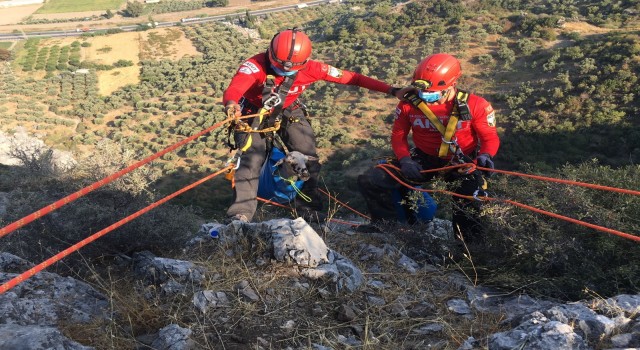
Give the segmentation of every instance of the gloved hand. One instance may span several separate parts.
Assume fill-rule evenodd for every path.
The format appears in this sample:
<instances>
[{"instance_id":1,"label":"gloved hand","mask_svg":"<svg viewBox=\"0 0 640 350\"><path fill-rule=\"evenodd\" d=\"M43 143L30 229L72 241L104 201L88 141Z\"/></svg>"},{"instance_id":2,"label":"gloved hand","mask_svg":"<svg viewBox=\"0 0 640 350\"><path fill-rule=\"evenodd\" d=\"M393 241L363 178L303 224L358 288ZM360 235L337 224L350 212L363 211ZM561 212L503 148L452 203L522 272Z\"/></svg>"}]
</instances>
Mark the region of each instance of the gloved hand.
<instances>
[{"instance_id":1,"label":"gloved hand","mask_svg":"<svg viewBox=\"0 0 640 350\"><path fill-rule=\"evenodd\" d=\"M494 169L494 163L490 155L486 153L485 153L478 155L476 158L476 162L477 166L483 167L486 168ZM494 173L487 171L483 171L483 173L486 177L490 177Z\"/></svg>"},{"instance_id":2,"label":"gloved hand","mask_svg":"<svg viewBox=\"0 0 640 350\"><path fill-rule=\"evenodd\" d=\"M422 175L420 171L422 170L422 166L415 161L409 156L401 158L399 162L401 167L402 174L409 179L418 180L422 180Z\"/></svg>"},{"instance_id":3,"label":"gloved hand","mask_svg":"<svg viewBox=\"0 0 640 350\"><path fill-rule=\"evenodd\" d=\"M226 105L225 106L225 111L226 115L230 117L231 116L239 117L242 115L241 112L242 109L240 105L239 105L234 101L228 101Z\"/></svg>"},{"instance_id":4,"label":"gloved hand","mask_svg":"<svg viewBox=\"0 0 640 350\"><path fill-rule=\"evenodd\" d=\"M418 92L416 88L412 86L408 86L403 88L397 87L393 87L389 90L389 94L394 96L398 99L401 100L405 100L403 96L409 92L414 91Z\"/></svg>"}]
</instances>

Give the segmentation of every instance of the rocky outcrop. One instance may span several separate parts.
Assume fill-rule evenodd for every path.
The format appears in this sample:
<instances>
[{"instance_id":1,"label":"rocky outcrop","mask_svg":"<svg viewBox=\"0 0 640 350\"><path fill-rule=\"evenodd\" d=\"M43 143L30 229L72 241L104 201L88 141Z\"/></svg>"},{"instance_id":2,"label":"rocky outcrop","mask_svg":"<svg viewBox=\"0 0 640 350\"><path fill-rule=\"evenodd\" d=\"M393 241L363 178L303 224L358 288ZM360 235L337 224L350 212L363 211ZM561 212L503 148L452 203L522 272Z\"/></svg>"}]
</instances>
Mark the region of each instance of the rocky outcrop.
<instances>
[{"instance_id":1,"label":"rocky outcrop","mask_svg":"<svg viewBox=\"0 0 640 350\"><path fill-rule=\"evenodd\" d=\"M620 295L613 298L570 303L561 303L538 299L523 294L513 295L471 283L467 276L415 261L391 244L358 243L354 245L358 265L333 249L304 220L277 219L260 223L242 223L238 221L224 226L214 223L204 225L199 233L186 245L185 252L205 243L207 250L218 249L228 257L239 255L253 259L255 271L268 270L288 271L280 277L287 291L281 293L273 288L260 290L260 279L239 278L231 284L219 284L221 277L204 264L200 266L189 261L159 257L147 251L134 254L129 260L141 293L150 300L188 300L184 313L224 324L231 321L232 308L260 309L272 300L281 300L290 307L297 307L315 317L331 317L351 329L348 333L336 334L333 342L341 347L357 347L376 340L358 323L363 315L372 310L403 322L421 322L409 334L434 340L429 345L435 348L449 348L453 345L443 337L454 318L466 323L482 322L488 313L502 319L501 330L482 339L468 338L459 345L459 350L485 348L492 350L520 349L525 350L570 350L640 348L640 295ZM88 349L65 337L56 327L61 319L80 324L104 317L108 299L88 285L70 278L42 272L0 296L0 349ZM200 324L175 324L171 322L154 333L135 338L143 345L159 349L198 349L194 334L189 327ZM5 281L33 265L11 254L0 253L0 281ZM381 265L407 276L439 275L437 281L447 286L410 284L411 277L396 279L382 277L388 274ZM287 334L295 330L301 320L291 317L277 324L277 331ZM318 299L312 303L287 301L287 292L296 295L314 293ZM357 295L356 299L345 298L332 312L322 302L340 295ZM390 283L407 283L408 288L398 294L389 294ZM257 348L268 348L274 344L266 340L264 334L257 337ZM427 294L440 294L441 303L430 303L423 297ZM208 229L215 226L220 230L215 239L208 234ZM313 343L315 349L332 349L328 346ZM359 266L367 268L364 274Z\"/></svg>"}]
</instances>

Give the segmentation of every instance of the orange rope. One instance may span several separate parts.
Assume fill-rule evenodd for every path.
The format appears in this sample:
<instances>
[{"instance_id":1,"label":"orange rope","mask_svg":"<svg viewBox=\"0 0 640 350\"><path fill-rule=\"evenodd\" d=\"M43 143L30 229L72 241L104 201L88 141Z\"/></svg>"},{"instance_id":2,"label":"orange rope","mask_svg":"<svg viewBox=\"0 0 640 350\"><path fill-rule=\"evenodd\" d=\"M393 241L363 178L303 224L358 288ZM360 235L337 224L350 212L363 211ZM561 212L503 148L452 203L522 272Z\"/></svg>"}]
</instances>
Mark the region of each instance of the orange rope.
<instances>
[{"instance_id":1,"label":"orange rope","mask_svg":"<svg viewBox=\"0 0 640 350\"><path fill-rule=\"evenodd\" d=\"M346 204L340 201L336 198L332 196L327 192L321 189L319 189L317 190L324 194L330 198L334 200L341 205L349 209L353 212L359 215L364 218L371 220L372 219L368 216L364 214L363 214L356 210L352 208Z\"/></svg>"},{"instance_id":2,"label":"orange rope","mask_svg":"<svg viewBox=\"0 0 640 350\"><path fill-rule=\"evenodd\" d=\"M516 176L530 178L540 180L573 185L595 189L604 190L627 194L634 195L640 195L640 191L631 190L592 184L580 182L569 180L558 179L535 175L524 174L510 171L500 170L488 168L480 167L476 168L480 170L493 172Z\"/></svg>"},{"instance_id":3,"label":"orange rope","mask_svg":"<svg viewBox=\"0 0 640 350\"><path fill-rule=\"evenodd\" d=\"M283 208L293 211L293 208L287 206L282 204L258 197L256 199L265 203L269 204ZM330 217L329 221L352 226L353 227L359 226L360 224L353 223L337 219L331 218ZM347 208L352 209L348 207L347 205Z\"/></svg>"},{"instance_id":4,"label":"orange rope","mask_svg":"<svg viewBox=\"0 0 640 350\"><path fill-rule=\"evenodd\" d=\"M361 225L360 223L356 223L342 220L333 218L331 218L330 221L333 222L340 224L347 225L353 227L357 227Z\"/></svg>"},{"instance_id":5,"label":"orange rope","mask_svg":"<svg viewBox=\"0 0 640 350\"><path fill-rule=\"evenodd\" d=\"M280 203L275 202L259 197L257 197L257 200L276 206L283 208L292 210L292 208L287 206Z\"/></svg>"},{"instance_id":6,"label":"orange rope","mask_svg":"<svg viewBox=\"0 0 640 350\"><path fill-rule=\"evenodd\" d=\"M612 229L582 221L551 212L540 209L524 204L510 200L487 197L482 197L483 200L496 201L510 204L542 214L562 220L615 235L624 238L639 242L640 242L640 237ZM406 183L390 171L384 163L376 166L379 167L385 171L398 182L404 186L415 191L435 193L435 192L449 194L457 197L475 200L476 198L459 194L445 190L427 190L414 187ZM484 168L480 168L479 169L484 170Z\"/></svg>"},{"instance_id":7,"label":"orange rope","mask_svg":"<svg viewBox=\"0 0 640 350\"><path fill-rule=\"evenodd\" d=\"M122 226L175 197L209 180L233 167L230 165L191 184L165 197L113 224L71 246L30 269L17 276L0 286L0 294L2 294L58 261L112 231Z\"/></svg>"},{"instance_id":8,"label":"orange rope","mask_svg":"<svg viewBox=\"0 0 640 350\"><path fill-rule=\"evenodd\" d=\"M197 138L204 135L217 128L225 123L235 120L234 118L228 118L211 126L194 135L187 138L168 147L163 150L152 155L125 168L71 194L28 215L0 229L0 238L29 223L60 208L101 187L134 170L162 156L167 153L172 151ZM250 118L259 115L257 114L242 116L240 119Z\"/></svg>"}]
</instances>

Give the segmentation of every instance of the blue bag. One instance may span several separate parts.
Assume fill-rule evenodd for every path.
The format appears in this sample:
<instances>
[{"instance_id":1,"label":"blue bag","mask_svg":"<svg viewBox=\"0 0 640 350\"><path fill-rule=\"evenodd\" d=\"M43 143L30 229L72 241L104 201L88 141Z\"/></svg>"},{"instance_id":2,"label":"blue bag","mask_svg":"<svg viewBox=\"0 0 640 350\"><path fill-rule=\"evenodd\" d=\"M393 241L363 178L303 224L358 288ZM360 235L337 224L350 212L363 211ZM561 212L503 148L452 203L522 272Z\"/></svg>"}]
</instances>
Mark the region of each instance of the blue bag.
<instances>
[{"instance_id":1,"label":"blue bag","mask_svg":"<svg viewBox=\"0 0 640 350\"><path fill-rule=\"evenodd\" d=\"M289 202L295 198L297 194L296 187L299 191L305 182L301 180L296 181L293 185L288 182L277 174L277 167L275 164L281 159L285 157L285 153L276 147L273 147L268 158L263 165L260 174L258 192L259 197L283 204Z\"/></svg>"},{"instance_id":2,"label":"blue bag","mask_svg":"<svg viewBox=\"0 0 640 350\"><path fill-rule=\"evenodd\" d=\"M399 222L405 223L413 221L414 218L416 221L425 223L433 220L437 209L437 204L433 198L426 192L421 192L424 201L419 204L416 212L401 204L405 194L410 190L400 192L397 188L392 191L392 198ZM408 218L408 214L414 217L412 218ZM421 188L421 186L413 186L417 188Z\"/></svg>"}]
</instances>

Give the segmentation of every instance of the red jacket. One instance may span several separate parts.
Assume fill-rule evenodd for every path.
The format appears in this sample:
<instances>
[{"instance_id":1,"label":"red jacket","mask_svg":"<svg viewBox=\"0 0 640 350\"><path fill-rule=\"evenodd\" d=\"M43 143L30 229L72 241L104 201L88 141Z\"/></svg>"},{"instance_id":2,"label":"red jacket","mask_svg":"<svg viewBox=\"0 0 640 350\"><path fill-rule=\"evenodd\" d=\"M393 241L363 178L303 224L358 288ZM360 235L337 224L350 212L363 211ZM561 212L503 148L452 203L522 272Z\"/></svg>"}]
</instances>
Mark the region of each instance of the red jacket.
<instances>
[{"instance_id":1,"label":"red jacket","mask_svg":"<svg viewBox=\"0 0 640 350\"><path fill-rule=\"evenodd\" d=\"M410 155L410 148L407 138L409 131L413 130L413 139L415 146L426 154L438 156L438 151L442 141L442 135L429 121L422 111L407 102L401 102L397 105L391 140L393 150L398 160ZM478 154L487 153L493 157L497 153L500 143L495 124L495 113L492 107L485 99L470 93L467 102L471 115L471 120L465 121L459 120L454 136L462 150L465 154L469 155L480 145ZM446 127L454 105L454 99L440 105L429 105L429 107L442 123ZM449 158L453 155L449 154Z\"/></svg>"},{"instance_id":2,"label":"red jacket","mask_svg":"<svg viewBox=\"0 0 640 350\"><path fill-rule=\"evenodd\" d=\"M321 80L349 85L353 85L385 93L392 87L383 82L362 75L357 73L339 69L318 61L310 60L306 66L299 71L283 105L283 109L286 108L298 98L300 94L314 82ZM225 91L223 97L223 104L226 105L228 101L238 102L242 96L255 106L262 107L262 92L266 77L265 71L270 64L265 53L261 53L250 58L242 64L232 79L230 85ZM275 82L278 86L283 82L284 77L276 76Z\"/></svg>"}]
</instances>

